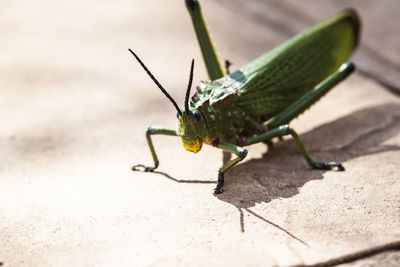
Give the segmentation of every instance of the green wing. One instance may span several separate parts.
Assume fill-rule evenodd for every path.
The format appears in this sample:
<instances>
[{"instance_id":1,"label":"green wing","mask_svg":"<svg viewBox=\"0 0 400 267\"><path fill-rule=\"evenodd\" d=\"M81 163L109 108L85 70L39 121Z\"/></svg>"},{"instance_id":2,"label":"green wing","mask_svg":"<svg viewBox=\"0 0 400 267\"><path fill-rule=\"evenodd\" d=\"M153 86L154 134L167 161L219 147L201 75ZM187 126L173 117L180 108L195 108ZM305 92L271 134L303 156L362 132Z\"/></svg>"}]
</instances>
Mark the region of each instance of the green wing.
<instances>
[{"instance_id":1,"label":"green wing","mask_svg":"<svg viewBox=\"0 0 400 267\"><path fill-rule=\"evenodd\" d=\"M280 112L339 68L342 64L348 60L358 41L360 23L355 10L345 10L337 15L296 36L264 55L246 65L237 71L213 82L235 90L238 96L235 104L249 115L253 115L259 119L266 120Z\"/></svg>"}]
</instances>

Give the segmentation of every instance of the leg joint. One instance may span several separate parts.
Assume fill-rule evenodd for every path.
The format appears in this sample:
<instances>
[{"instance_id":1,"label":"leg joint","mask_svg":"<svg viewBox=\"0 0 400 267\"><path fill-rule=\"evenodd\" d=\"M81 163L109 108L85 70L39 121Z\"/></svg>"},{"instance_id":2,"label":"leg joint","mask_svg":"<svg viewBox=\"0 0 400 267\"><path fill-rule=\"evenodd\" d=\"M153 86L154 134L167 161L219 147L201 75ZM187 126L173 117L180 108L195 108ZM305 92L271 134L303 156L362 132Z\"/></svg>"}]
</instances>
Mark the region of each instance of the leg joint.
<instances>
[{"instance_id":1,"label":"leg joint","mask_svg":"<svg viewBox=\"0 0 400 267\"><path fill-rule=\"evenodd\" d=\"M292 129L287 123L286 125L284 125L280 126L280 130L281 128L284 132L285 131L286 134L291 134L293 130Z\"/></svg>"},{"instance_id":2,"label":"leg joint","mask_svg":"<svg viewBox=\"0 0 400 267\"><path fill-rule=\"evenodd\" d=\"M352 61L348 61L344 63L343 63L339 69L339 71L345 71L349 73L352 73L355 69L355 65Z\"/></svg>"},{"instance_id":3,"label":"leg joint","mask_svg":"<svg viewBox=\"0 0 400 267\"><path fill-rule=\"evenodd\" d=\"M238 154L238 157L242 159L243 159L247 156L248 152L248 150L243 148Z\"/></svg>"},{"instance_id":4,"label":"leg joint","mask_svg":"<svg viewBox=\"0 0 400 267\"><path fill-rule=\"evenodd\" d=\"M152 126L148 126L146 130L146 135L150 135L152 131Z\"/></svg>"}]
</instances>

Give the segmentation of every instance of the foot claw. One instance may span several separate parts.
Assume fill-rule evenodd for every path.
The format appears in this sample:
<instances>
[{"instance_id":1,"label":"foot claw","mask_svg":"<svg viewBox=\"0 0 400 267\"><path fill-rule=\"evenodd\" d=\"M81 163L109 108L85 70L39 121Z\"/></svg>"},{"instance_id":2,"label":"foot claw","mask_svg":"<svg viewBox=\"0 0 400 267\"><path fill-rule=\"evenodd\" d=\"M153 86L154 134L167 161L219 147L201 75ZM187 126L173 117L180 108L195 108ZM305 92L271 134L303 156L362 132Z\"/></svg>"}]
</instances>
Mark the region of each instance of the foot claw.
<instances>
[{"instance_id":1,"label":"foot claw","mask_svg":"<svg viewBox=\"0 0 400 267\"><path fill-rule=\"evenodd\" d=\"M214 190L214 194L220 194L224 192L223 188L224 182L224 173L219 172L218 175L218 180L216 188Z\"/></svg>"},{"instance_id":2,"label":"foot claw","mask_svg":"<svg viewBox=\"0 0 400 267\"><path fill-rule=\"evenodd\" d=\"M338 171L345 171L345 169L341 163L338 163L336 167L338 168Z\"/></svg>"},{"instance_id":3,"label":"foot claw","mask_svg":"<svg viewBox=\"0 0 400 267\"><path fill-rule=\"evenodd\" d=\"M214 190L214 194L220 194L224 192L225 191L221 188L215 188Z\"/></svg>"},{"instance_id":4,"label":"foot claw","mask_svg":"<svg viewBox=\"0 0 400 267\"><path fill-rule=\"evenodd\" d=\"M134 171L140 171L149 172L153 172L156 167L147 166L141 165L143 164L138 164L133 166L132 166L131 170Z\"/></svg>"},{"instance_id":5,"label":"foot claw","mask_svg":"<svg viewBox=\"0 0 400 267\"><path fill-rule=\"evenodd\" d=\"M332 170L335 166L338 170L339 171L345 171L345 169L341 163L337 162L330 162L326 163L322 162L314 162L312 165L312 167L316 169L327 170Z\"/></svg>"}]
</instances>

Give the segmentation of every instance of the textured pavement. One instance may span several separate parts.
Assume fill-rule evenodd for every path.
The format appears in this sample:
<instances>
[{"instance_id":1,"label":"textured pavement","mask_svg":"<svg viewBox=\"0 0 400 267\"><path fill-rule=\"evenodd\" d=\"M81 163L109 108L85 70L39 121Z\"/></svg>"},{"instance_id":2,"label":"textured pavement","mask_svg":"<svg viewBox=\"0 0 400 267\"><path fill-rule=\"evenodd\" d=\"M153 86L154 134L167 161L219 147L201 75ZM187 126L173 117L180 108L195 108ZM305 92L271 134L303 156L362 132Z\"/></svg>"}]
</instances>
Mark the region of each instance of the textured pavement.
<instances>
[{"instance_id":1,"label":"textured pavement","mask_svg":"<svg viewBox=\"0 0 400 267\"><path fill-rule=\"evenodd\" d=\"M301 31L351 5L359 10L363 23L361 45L354 57L358 70L291 124L315 158L321 161L337 160L343 162L346 172L310 170L291 138L286 138L269 151L264 144L251 145L247 159L226 174L225 194L212 196L218 169L224 161L222 151L206 146L197 155L184 151L179 138L158 136L153 139L161 164L156 173L130 172L132 163L152 163L144 135L147 124L173 127L177 124L174 109L128 53L128 47L137 52L159 80L182 106L191 59L196 58L194 84L207 78L190 20L182 1L128 1L29 1L17 0L0 3L0 122L0 266L287 266L337 262L351 255L362 255L345 266L398 266L400 262L400 129L399 68L400 52L398 2L394 0L378 1L333 1L249 1L205 0L200 3L222 59L229 58L237 68ZM361 254L371 249L381 253L370 255Z\"/></svg>"}]
</instances>

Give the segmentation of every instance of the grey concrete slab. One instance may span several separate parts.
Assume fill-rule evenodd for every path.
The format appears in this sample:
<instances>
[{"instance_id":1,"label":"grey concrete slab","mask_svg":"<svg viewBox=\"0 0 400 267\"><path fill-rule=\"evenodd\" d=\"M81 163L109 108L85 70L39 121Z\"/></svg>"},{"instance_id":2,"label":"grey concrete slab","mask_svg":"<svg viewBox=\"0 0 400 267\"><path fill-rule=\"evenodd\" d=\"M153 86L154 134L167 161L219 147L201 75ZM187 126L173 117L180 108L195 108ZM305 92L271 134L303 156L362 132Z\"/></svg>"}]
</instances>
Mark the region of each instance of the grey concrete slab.
<instances>
[{"instance_id":1,"label":"grey concrete slab","mask_svg":"<svg viewBox=\"0 0 400 267\"><path fill-rule=\"evenodd\" d=\"M112 265L123 266L222 266L282 266L315 263L384 244L400 239L399 133L400 101L375 81L356 74L341 84L292 124L314 156L321 160L341 160L347 172L327 172L310 170L290 137L279 143L270 151L262 144L249 147L249 158L226 175L225 193L216 197L212 195L217 171L223 161L222 152L207 146L197 155L184 151L178 138L157 136L154 141L161 163L157 173L130 172L130 167L133 162L150 163L151 159L144 136L146 125L151 124L175 127L176 121L174 108L156 88L127 51L128 46L138 52L149 67L179 103L183 102L191 57L196 59L195 83L206 78L199 51L183 2L143 1L40 1L33 2L20 0L1 4L2 38L0 53L0 121L0 261L3 266L72 266ZM204 1L203 8L222 58L229 57L238 67L288 38L274 28L237 14L212 1ZM380 255L376 262L397 262L397 257Z\"/></svg>"}]
</instances>

